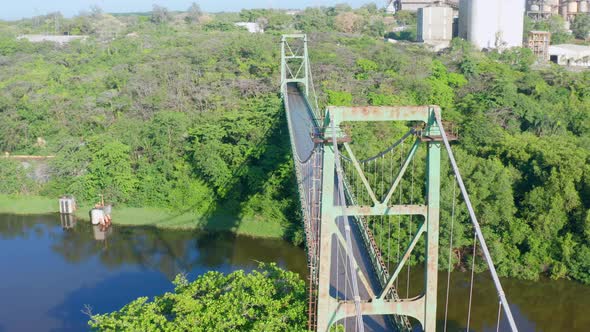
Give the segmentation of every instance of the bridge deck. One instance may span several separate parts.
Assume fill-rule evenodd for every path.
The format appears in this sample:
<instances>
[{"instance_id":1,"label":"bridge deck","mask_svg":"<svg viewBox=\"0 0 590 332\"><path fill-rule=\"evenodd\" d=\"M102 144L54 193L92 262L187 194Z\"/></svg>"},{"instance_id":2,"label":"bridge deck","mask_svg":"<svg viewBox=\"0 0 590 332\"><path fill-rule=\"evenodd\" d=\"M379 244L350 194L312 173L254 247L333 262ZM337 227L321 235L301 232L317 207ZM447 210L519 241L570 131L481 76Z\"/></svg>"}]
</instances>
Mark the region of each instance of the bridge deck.
<instances>
[{"instance_id":1,"label":"bridge deck","mask_svg":"<svg viewBox=\"0 0 590 332\"><path fill-rule=\"evenodd\" d=\"M289 119L292 140L295 147L296 163L308 161L313 155L315 145L311 134L317 134L318 130L315 124L312 111L309 107L304 95L294 84L289 84L287 88L286 101L287 112ZM332 296L351 300L353 299L350 281L346 282L345 251L334 242L332 247L333 257L341 256L336 260L331 261L331 279L330 292ZM370 258L360 253L364 251L361 235L357 225L353 218L350 218L350 224L353 231L352 241L353 253L360 267L369 280L370 285L377 294L380 290L380 286L371 264ZM298 172L299 180L302 184L302 195L306 196L303 201L307 204L313 200L308 196L317 197L312 194L316 188L309 187L314 184L311 180L316 176L317 168L304 166ZM390 331L394 330L386 316L364 316L365 331ZM362 300L369 300L369 292L360 282L359 287L360 296ZM347 323L347 330L354 330L354 318L348 318ZM341 217L337 222L340 229L344 235L344 221ZM335 198L340 197L335 193ZM336 204L340 204L339 199Z\"/></svg>"}]
</instances>

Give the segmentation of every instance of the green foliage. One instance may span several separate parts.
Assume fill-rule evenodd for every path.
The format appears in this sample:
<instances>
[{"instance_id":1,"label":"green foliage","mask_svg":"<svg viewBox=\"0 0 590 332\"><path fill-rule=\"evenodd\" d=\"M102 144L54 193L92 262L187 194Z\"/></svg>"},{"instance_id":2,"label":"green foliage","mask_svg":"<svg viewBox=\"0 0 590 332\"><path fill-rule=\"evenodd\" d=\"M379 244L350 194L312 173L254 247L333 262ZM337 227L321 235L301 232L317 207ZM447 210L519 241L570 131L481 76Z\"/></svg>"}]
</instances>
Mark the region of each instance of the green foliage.
<instances>
[{"instance_id":1,"label":"green foliage","mask_svg":"<svg viewBox=\"0 0 590 332\"><path fill-rule=\"evenodd\" d=\"M401 10L401 11L396 12L395 17L397 21L401 26L412 25L416 25L417 23L417 16L416 12L413 12L405 10Z\"/></svg>"},{"instance_id":2,"label":"green foliage","mask_svg":"<svg viewBox=\"0 0 590 332\"><path fill-rule=\"evenodd\" d=\"M203 13L199 5L193 2L187 11L187 16L185 17L185 21L190 24L191 23L199 23L201 20L202 15L203 17Z\"/></svg>"},{"instance_id":3,"label":"green foliage","mask_svg":"<svg viewBox=\"0 0 590 332\"><path fill-rule=\"evenodd\" d=\"M303 331L307 329L306 300L306 289L305 284L296 273L285 271L272 264L261 264L256 271L247 274L243 271L237 271L227 275L210 271L190 283L183 275L178 275L174 281L175 291L159 296L149 303L146 297L139 298L116 312L91 316L89 324L93 330L108 331L133 330L142 331L211 331L215 330L232 331Z\"/></svg>"},{"instance_id":4,"label":"green foliage","mask_svg":"<svg viewBox=\"0 0 590 332\"><path fill-rule=\"evenodd\" d=\"M562 44L571 41L572 37L565 27L565 22L564 18L559 15L553 15L547 19L538 21L528 27L532 30L538 30L547 31L551 32L551 44Z\"/></svg>"},{"instance_id":5,"label":"green foliage","mask_svg":"<svg viewBox=\"0 0 590 332\"><path fill-rule=\"evenodd\" d=\"M590 276L587 257L590 235L590 199L590 170L586 165L590 160L588 145L588 124L585 120L590 114L590 76L586 73L573 73L557 68L538 70L531 66L533 59L529 51L517 48L501 53L479 53L464 41L454 40L449 51L436 57L409 46L393 46L360 38L352 39L337 38L340 44L342 64L320 56L314 66L330 65L332 74L323 82L325 103L346 105L354 99L356 105L392 105L437 104L442 106L444 118L459 126L460 140L453 146L500 275L534 279L543 273L554 278L571 278L586 282ZM353 145L361 158L371 156L386 147L383 138L397 135L391 128L355 125L352 129ZM459 266L469 261L472 234L464 207L458 206L457 216L460 226L455 225L454 240L456 256L450 258ZM446 170L443 182L443 221L448 218L451 177ZM448 245L449 233L443 228L440 241ZM349 53L355 54L354 59L346 60ZM339 50L322 45L335 53ZM449 257L443 257L440 263L448 261ZM369 170L369 179L376 178ZM405 201L410 199L404 191ZM381 248L386 255L388 248ZM339 83L347 80L345 86ZM345 90L345 97L339 92Z\"/></svg>"},{"instance_id":6,"label":"green foliage","mask_svg":"<svg viewBox=\"0 0 590 332\"><path fill-rule=\"evenodd\" d=\"M355 73L355 78L360 80L368 78L369 73L378 70L378 64L373 61L366 59L361 59L363 58L356 60L356 63L358 70L356 74Z\"/></svg>"},{"instance_id":7,"label":"green foliage","mask_svg":"<svg viewBox=\"0 0 590 332\"><path fill-rule=\"evenodd\" d=\"M223 32L240 30L241 28L236 26L231 22L218 21L214 21L204 25L203 28L206 31L223 31Z\"/></svg>"},{"instance_id":8,"label":"green foliage","mask_svg":"<svg viewBox=\"0 0 590 332\"><path fill-rule=\"evenodd\" d=\"M352 104L352 94L348 92L342 91L338 91L326 90L326 93L328 97L328 103L329 105L340 106L351 106Z\"/></svg>"},{"instance_id":9,"label":"green foliage","mask_svg":"<svg viewBox=\"0 0 590 332\"><path fill-rule=\"evenodd\" d=\"M449 73L447 69L442 62L435 60L433 63L432 73L428 80L430 84L431 91L427 102L430 104L437 104L447 110L452 110L455 96L455 89L460 88L468 82L463 75L456 73Z\"/></svg>"},{"instance_id":10,"label":"green foliage","mask_svg":"<svg viewBox=\"0 0 590 332\"><path fill-rule=\"evenodd\" d=\"M529 70L531 65L536 61L536 57L529 48L512 48L499 53L491 53L495 56L501 61L510 65L517 70L525 72Z\"/></svg>"},{"instance_id":11,"label":"green foliage","mask_svg":"<svg viewBox=\"0 0 590 332\"><path fill-rule=\"evenodd\" d=\"M416 41L417 39L417 26L415 25L409 25L405 30L393 32L389 32L387 35L387 38L404 41Z\"/></svg>"},{"instance_id":12,"label":"green foliage","mask_svg":"<svg viewBox=\"0 0 590 332\"><path fill-rule=\"evenodd\" d=\"M576 15L576 16L571 25L571 29L575 37L581 39L585 39L589 37L590 35L590 15Z\"/></svg>"},{"instance_id":13,"label":"green foliage","mask_svg":"<svg viewBox=\"0 0 590 332\"><path fill-rule=\"evenodd\" d=\"M277 129L282 118L282 104L275 91L272 78L277 76L275 39L273 35L256 35L235 31L222 33L202 30L237 30L228 17L216 17L210 22L175 20L157 23L151 21L130 19L129 28L137 35L121 37L98 43L93 40L57 48L49 44L34 44L9 38L0 38L2 71L0 75L0 148L13 154L55 154L56 158L44 162L50 179L48 183L36 183L18 163L1 163L0 172L12 181L3 182L2 193L26 194L39 192L50 197L73 193L82 204L95 203L101 193L109 201L133 207L155 207L170 209L183 215L193 213L196 226L211 217L211 223L223 223L234 215L234 225L222 228L235 229L242 218L249 225L260 224L259 229L272 229L272 233L295 239L294 226L298 220L294 211L298 201L289 190L293 173L284 170L289 149L284 140L286 132ZM192 6L188 14L198 15L198 8ZM215 218L215 214L223 214L225 219ZM96 20L91 14L87 20Z\"/></svg>"},{"instance_id":14,"label":"green foliage","mask_svg":"<svg viewBox=\"0 0 590 332\"><path fill-rule=\"evenodd\" d=\"M241 21L252 22L257 22L262 25L265 31L279 31L287 29L293 24L294 17L280 10L266 9L243 9L239 14Z\"/></svg>"},{"instance_id":15,"label":"green foliage","mask_svg":"<svg viewBox=\"0 0 590 332\"><path fill-rule=\"evenodd\" d=\"M172 18L171 14L170 13L167 8L161 6L155 5L153 5L152 13L151 18L151 22L157 24L163 24L169 22Z\"/></svg>"},{"instance_id":16,"label":"green foliage","mask_svg":"<svg viewBox=\"0 0 590 332\"><path fill-rule=\"evenodd\" d=\"M327 31L333 23L333 18L328 17L324 11L320 8L306 8L304 11L297 15L297 20L294 28L301 30L305 32L320 31Z\"/></svg>"},{"instance_id":17,"label":"green foliage","mask_svg":"<svg viewBox=\"0 0 590 332\"><path fill-rule=\"evenodd\" d=\"M92 201L98 199L99 194L104 194L107 199L119 203L124 203L129 201L135 192L137 181L133 173L130 155L130 147L116 140L104 142L106 137L97 136L89 138L86 144L78 149L74 158L87 166L82 170L77 170L83 174L66 178L70 182L67 192L74 194L83 201ZM60 173L76 172L75 168L70 170L61 170ZM81 165L62 165L74 167Z\"/></svg>"},{"instance_id":18,"label":"green foliage","mask_svg":"<svg viewBox=\"0 0 590 332\"><path fill-rule=\"evenodd\" d=\"M370 105L377 106L394 106L399 105L397 106L411 105L416 103L409 97L404 95L390 94L391 95L370 92L367 98Z\"/></svg>"},{"instance_id":19,"label":"green foliage","mask_svg":"<svg viewBox=\"0 0 590 332\"><path fill-rule=\"evenodd\" d=\"M32 178L28 176L26 171L19 161L12 160L0 157L0 180L0 194L35 194L38 186Z\"/></svg>"}]
</instances>

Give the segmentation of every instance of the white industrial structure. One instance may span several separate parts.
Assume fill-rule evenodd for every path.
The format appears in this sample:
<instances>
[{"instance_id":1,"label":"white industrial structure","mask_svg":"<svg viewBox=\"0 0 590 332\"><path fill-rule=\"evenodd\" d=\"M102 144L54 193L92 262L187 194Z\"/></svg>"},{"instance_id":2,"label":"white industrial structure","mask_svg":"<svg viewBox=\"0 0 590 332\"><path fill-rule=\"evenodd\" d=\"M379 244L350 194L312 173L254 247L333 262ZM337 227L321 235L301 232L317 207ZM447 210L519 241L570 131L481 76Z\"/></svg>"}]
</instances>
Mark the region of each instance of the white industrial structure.
<instances>
[{"instance_id":1,"label":"white industrial structure","mask_svg":"<svg viewBox=\"0 0 590 332\"><path fill-rule=\"evenodd\" d=\"M527 14L534 19L542 19L547 18L553 15L560 15L570 21L574 19L576 15L589 13L590 4L590 0L527 0L526 6Z\"/></svg>"},{"instance_id":2,"label":"white industrial structure","mask_svg":"<svg viewBox=\"0 0 590 332\"><path fill-rule=\"evenodd\" d=\"M397 10L416 11L421 8L427 7L433 5L447 5L453 7L457 7L459 0L394 0L389 2L394 3L394 8ZM389 3L388 6L389 8Z\"/></svg>"},{"instance_id":3,"label":"white industrial structure","mask_svg":"<svg viewBox=\"0 0 590 332\"><path fill-rule=\"evenodd\" d=\"M448 47L453 36L453 8L446 6L431 6L418 9L417 36L417 41L440 48Z\"/></svg>"},{"instance_id":4,"label":"white industrial structure","mask_svg":"<svg viewBox=\"0 0 590 332\"><path fill-rule=\"evenodd\" d=\"M550 45L548 51L550 59L553 62L560 65L580 67L590 67L590 47L588 46L569 44L562 44L560 45Z\"/></svg>"},{"instance_id":5,"label":"white industrial structure","mask_svg":"<svg viewBox=\"0 0 590 332\"><path fill-rule=\"evenodd\" d=\"M264 29L259 23L253 22L238 22L233 25L240 27L245 28L251 33L264 33Z\"/></svg>"},{"instance_id":6,"label":"white industrial structure","mask_svg":"<svg viewBox=\"0 0 590 332\"><path fill-rule=\"evenodd\" d=\"M520 47L523 43L523 31L525 4L525 0L461 0L459 7L459 37L463 38L470 42L480 49L503 49L513 47Z\"/></svg>"}]
</instances>

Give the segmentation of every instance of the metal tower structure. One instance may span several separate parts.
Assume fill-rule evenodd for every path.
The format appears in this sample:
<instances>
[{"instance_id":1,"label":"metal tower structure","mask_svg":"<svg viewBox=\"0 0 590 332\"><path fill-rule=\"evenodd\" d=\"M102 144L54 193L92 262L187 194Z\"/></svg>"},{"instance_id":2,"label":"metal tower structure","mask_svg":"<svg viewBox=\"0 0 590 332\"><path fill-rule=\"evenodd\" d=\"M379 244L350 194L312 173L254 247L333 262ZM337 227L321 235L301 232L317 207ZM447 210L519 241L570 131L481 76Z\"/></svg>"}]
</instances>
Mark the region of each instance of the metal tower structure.
<instances>
[{"instance_id":1,"label":"metal tower structure","mask_svg":"<svg viewBox=\"0 0 590 332\"><path fill-rule=\"evenodd\" d=\"M420 215L424 217L424 221L415 234L402 259L379 293L371 295L371 300L361 302L362 315L400 315L414 317L421 323L425 331L435 331L436 323L439 222L440 182L440 152L441 148L440 133L436 124L434 113L436 106L423 107L329 107L326 114L324 138L334 137L341 142L351 158L368 194L373 202L372 206L337 204L334 193L340 188L335 188L337 169L338 147L329 139L325 140L323 163L323 181L320 237L318 312L317 331L328 331L331 326L341 319L355 315L355 302L350 300L338 300L329 294L333 241L345 242L341 233L335 222L337 218L367 216ZM377 197L361 168L348 143L344 133L340 128L341 123L360 121L419 121L425 123L426 129L423 137L431 137L424 142L421 137L417 138L409 152L399 173L384 198ZM420 144L427 144L427 179L426 184L427 202L423 205L392 205L392 196L405 173ZM399 299L392 295L394 283L422 235L426 238L424 292L421 296L411 299ZM357 269L360 280L366 280L361 271ZM359 266L358 262L353 262L353 266ZM351 258L353 253L347 252Z\"/></svg>"},{"instance_id":2,"label":"metal tower structure","mask_svg":"<svg viewBox=\"0 0 590 332\"><path fill-rule=\"evenodd\" d=\"M304 85L306 97L309 95L309 73L310 75L307 42L307 35L303 34L287 34L282 36L281 43L281 91L283 91L288 83L299 83Z\"/></svg>"}]
</instances>

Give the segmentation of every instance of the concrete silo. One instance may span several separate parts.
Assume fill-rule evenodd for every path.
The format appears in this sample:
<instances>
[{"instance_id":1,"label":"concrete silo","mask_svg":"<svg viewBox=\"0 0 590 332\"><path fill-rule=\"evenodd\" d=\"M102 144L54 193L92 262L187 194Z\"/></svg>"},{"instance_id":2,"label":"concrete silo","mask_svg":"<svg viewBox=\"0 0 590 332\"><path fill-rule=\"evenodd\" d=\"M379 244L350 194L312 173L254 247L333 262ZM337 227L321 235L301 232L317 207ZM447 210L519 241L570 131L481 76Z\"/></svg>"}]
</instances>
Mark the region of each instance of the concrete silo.
<instances>
[{"instance_id":1,"label":"concrete silo","mask_svg":"<svg viewBox=\"0 0 590 332\"><path fill-rule=\"evenodd\" d=\"M525 8L525 0L461 0L459 8L459 36L469 41L480 49L490 49L497 48L502 49L511 47L522 46L523 40L523 24Z\"/></svg>"}]
</instances>

